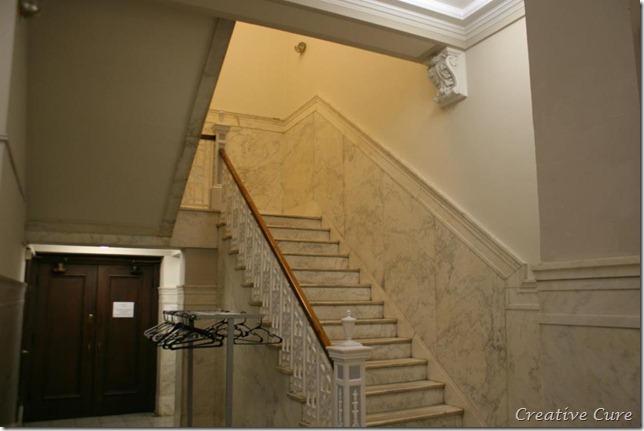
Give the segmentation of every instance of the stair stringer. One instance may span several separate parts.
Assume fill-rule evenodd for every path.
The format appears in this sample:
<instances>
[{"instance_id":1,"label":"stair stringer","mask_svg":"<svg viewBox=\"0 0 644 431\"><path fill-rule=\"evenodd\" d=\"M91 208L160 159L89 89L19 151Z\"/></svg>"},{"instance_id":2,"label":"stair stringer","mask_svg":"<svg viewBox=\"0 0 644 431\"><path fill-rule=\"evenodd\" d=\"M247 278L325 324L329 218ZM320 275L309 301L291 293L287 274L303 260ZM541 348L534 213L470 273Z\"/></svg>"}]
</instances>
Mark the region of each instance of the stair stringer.
<instances>
[{"instance_id":1,"label":"stair stringer","mask_svg":"<svg viewBox=\"0 0 644 431\"><path fill-rule=\"evenodd\" d=\"M445 382L444 395L446 404L458 406L464 409L463 422L463 427L489 427L474 405L460 388L458 384L452 379L431 350L416 332L400 310L396 306L394 302L369 270L367 265L362 261L357 253L350 247L338 228L333 222L331 216L327 214L318 206L317 210L322 217L322 225L331 229L331 239L340 241L341 253L348 253L353 267L360 267L362 282L372 284L372 299L384 301L384 314L386 318L397 318L398 337L412 338L412 357L428 360L427 376L431 380Z\"/></svg>"}]
</instances>

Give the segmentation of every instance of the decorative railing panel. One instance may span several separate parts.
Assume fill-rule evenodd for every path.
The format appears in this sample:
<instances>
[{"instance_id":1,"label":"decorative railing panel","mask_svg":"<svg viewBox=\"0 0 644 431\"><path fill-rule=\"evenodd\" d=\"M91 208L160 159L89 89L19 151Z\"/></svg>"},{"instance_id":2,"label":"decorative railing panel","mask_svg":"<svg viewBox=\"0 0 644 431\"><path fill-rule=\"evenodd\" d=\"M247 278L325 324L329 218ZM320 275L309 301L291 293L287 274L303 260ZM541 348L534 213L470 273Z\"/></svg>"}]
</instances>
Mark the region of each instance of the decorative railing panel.
<instances>
[{"instance_id":1,"label":"decorative railing panel","mask_svg":"<svg viewBox=\"0 0 644 431\"><path fill-rule=\"evenodd\" d=\"M231 247L238 250L238 262L245 267L245 282L253 284L251 299L261 303L260 313L270 321L273 332L283 339L278 366L292 370L290 391L305 400L303 419L307 425L318 427L332 426L332 395L333 367L326 350L330 343L311 307L266 226L225 152L221 149L220 154L227 168L222 170L223 190L223 203L222 218L231 237Z\"/></svg>"}]
</instances>

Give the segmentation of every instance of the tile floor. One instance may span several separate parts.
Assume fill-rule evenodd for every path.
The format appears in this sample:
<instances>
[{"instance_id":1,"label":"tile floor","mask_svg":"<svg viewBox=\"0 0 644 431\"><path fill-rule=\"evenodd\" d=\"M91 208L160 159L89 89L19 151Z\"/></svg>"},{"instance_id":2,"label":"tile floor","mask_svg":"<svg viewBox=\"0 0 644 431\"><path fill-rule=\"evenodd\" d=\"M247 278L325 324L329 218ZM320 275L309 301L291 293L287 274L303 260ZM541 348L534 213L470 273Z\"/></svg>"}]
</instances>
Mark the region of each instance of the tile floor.
<instances>
[{"instance_id":1,"label":"tile floor","mask_svg":"<svg viewBox=\"0 0 644 431\"><path fill-rule=\"evenodd\" d=\"M137 413L124 415L93 417L89 417L74 419L69 419L47 421L24 423L23 428L144 428L167 427L173 427L174 416L157 416L153 413Z\"/></svg>"}]
</instances>

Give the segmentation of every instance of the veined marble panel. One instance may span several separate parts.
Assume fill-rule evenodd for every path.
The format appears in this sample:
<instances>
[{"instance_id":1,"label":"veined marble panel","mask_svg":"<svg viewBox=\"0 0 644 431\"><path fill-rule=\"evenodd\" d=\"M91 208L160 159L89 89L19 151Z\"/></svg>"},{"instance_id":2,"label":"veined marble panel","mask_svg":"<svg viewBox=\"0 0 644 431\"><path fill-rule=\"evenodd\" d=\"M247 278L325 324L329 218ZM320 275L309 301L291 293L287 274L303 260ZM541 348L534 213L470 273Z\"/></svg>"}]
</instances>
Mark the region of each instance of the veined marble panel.
<instances>
[{"instance_id":1,"label":"veined marble panel","mask_svg":"<svg viewBox=\"0 0 644 431\"><path fill-rule=\"evenodd\" d=\"M200 140L196 152L189 174L186 186L180 207L185 208L210 209L210 189L212 184L213 166L213 147L214 142L209 140Z\"/></svg>"},{"instance_id":2,"label":"veined marble panel","mask_svg":"<svg viewBox=\"0 0 644 431\"><path fill-rule=\"evenodd\" d=\"M174 247L186 247L217 248L217 230L216 226L219 220L219 213L211 211L180 210L178 214L170 244Z\"/></svg>"},{"instance_id":3,"label":"veined marble panel","mask_svg":"<svg viewBox=\"0 0 644 431\"><path fill-rule=\"evenodd\" d=\"M299 215L311 215L307 209L311 208L314 194L313 182L314 148L315 123L311 115L285 133L283 148L283 171L284 209L285 213L290 213L296 209L300 209Z\"/></svg>"},{"instance_id":4,"label":"veined marble panel","mask_svg":"<svg viewBox=\"0 0 644 431\"><path fill-rule=\"evenodd\" d=\"M539 369L539 337L538 310L521 310L513 309L507 311L507 329L508 357L507 362L508 384L508 399L509 425L513 427L531 427L543 425L536 423L528 423L517 420L515 414L520 408L527 408L537 411L543 410L541 404L541 383Z\"/></svg>"},{"instance_id":5,"label":"veined marble panel","mask_svg":"<svg viewBox=\"0 0 644 431\"><path fill-rule=\"evenodd\" d=\"M320 207L325 209L325 214L331 218L340 235L344 235L344 210L343 206L344 200L344 139L342 133L317 113L313 113L315 127L313 176L314 198Z\"/></svg>"},{"instance_id":6,"label":"veined marble panel","mask_svg":"<svg viewBox=\"0 0 644 431\"><path fill-rule=\"evenodd\" d=\"M349 245L361 258L378 283L382 284L384 272L384 213L383 184L384 172L349 141L345 137L344 154L344 178L345 194L344 198L345 224L345 237Z\"/></svg>"},{"instance_id":7,"label":"veined marble panel","mask_svg":"<svg viewBox=\"0 0 644 431\"><path fill-rule=\"evenodd\" d=\"M430 346L436 341L437 326L436 319L435 249L435 219L394 181L385 175L383 182L384 188L384 243L386 244L384 258L384 278L382 286L401 311L406 315L409 322Z\"/></svg>"},{"instance_id":8,"label":"veined marble panel","mask_svg":"<svg viewBox=\"0 0 644 431\"><path fill-rule=\"evenodd\" d=\"M543 411L554 411L568 407L570 411L587 412L589 420L583 421L552 422L548 426L637 427L641 427L641 372L640 349L641 338L640 331L635 329L620 329L541 325L541 374L543 397ZM594 412L601 408L611 412L632 412L634 418L630 421L594 421Z\"/></svg>"},{"instance_id":9,"label":"veined marble panel","mask_svg":"<svg viewBox=\"0 0 644 431\"><path fill-rule=\"evenodd\" d=\"M226 151L260 211L281 213L283 208L282 179L283 168L282 149L282 133L232 127L227 136Z\"/></svg>"},{"instance_id":10,"label":"veined marble panel","mask_svg":"<svg viewBox=\"0 0 644 431\"><path fill-rule=\"evenodd\" d=\"M507 424L507 398L505 296L503 280L451 232L440 223L436 223L436 315L438 329L435 351L440 362L475 406L488 425L503 426Z\"/></svg>"}]
</instances>

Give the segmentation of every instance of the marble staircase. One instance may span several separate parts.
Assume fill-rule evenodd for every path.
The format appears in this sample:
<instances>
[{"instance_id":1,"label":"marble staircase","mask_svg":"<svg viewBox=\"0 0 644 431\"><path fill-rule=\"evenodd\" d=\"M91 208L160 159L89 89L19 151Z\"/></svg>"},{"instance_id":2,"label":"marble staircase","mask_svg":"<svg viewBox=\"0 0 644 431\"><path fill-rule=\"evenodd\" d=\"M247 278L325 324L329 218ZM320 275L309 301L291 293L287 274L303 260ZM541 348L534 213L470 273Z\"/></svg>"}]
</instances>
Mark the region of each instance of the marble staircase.
<instances>
[{"instance_id":1,"label":"marble staircase","mask_svg":"<svg viewBox=\"0 0 644 431\"><path fill-rule=\"evenodd\" d=\"M336 341L343 339L344 335L340 319L346 315L346 310L350 309L352 316L357 319L353 338L374 350L366 366L367 427L462 427L463 409L444 404L444 384L427 379L427 360L412 357L412 339L397 336L397 320L385 317L383 301L372 301L370 284L361 283L360 268L350 268L349 255L341 253L341 243L331 239L330 229L324 228L320 217L287 216L266 214L264 218L272 234L307 296L329 338Z\"/></svg>"}]
</instances>

